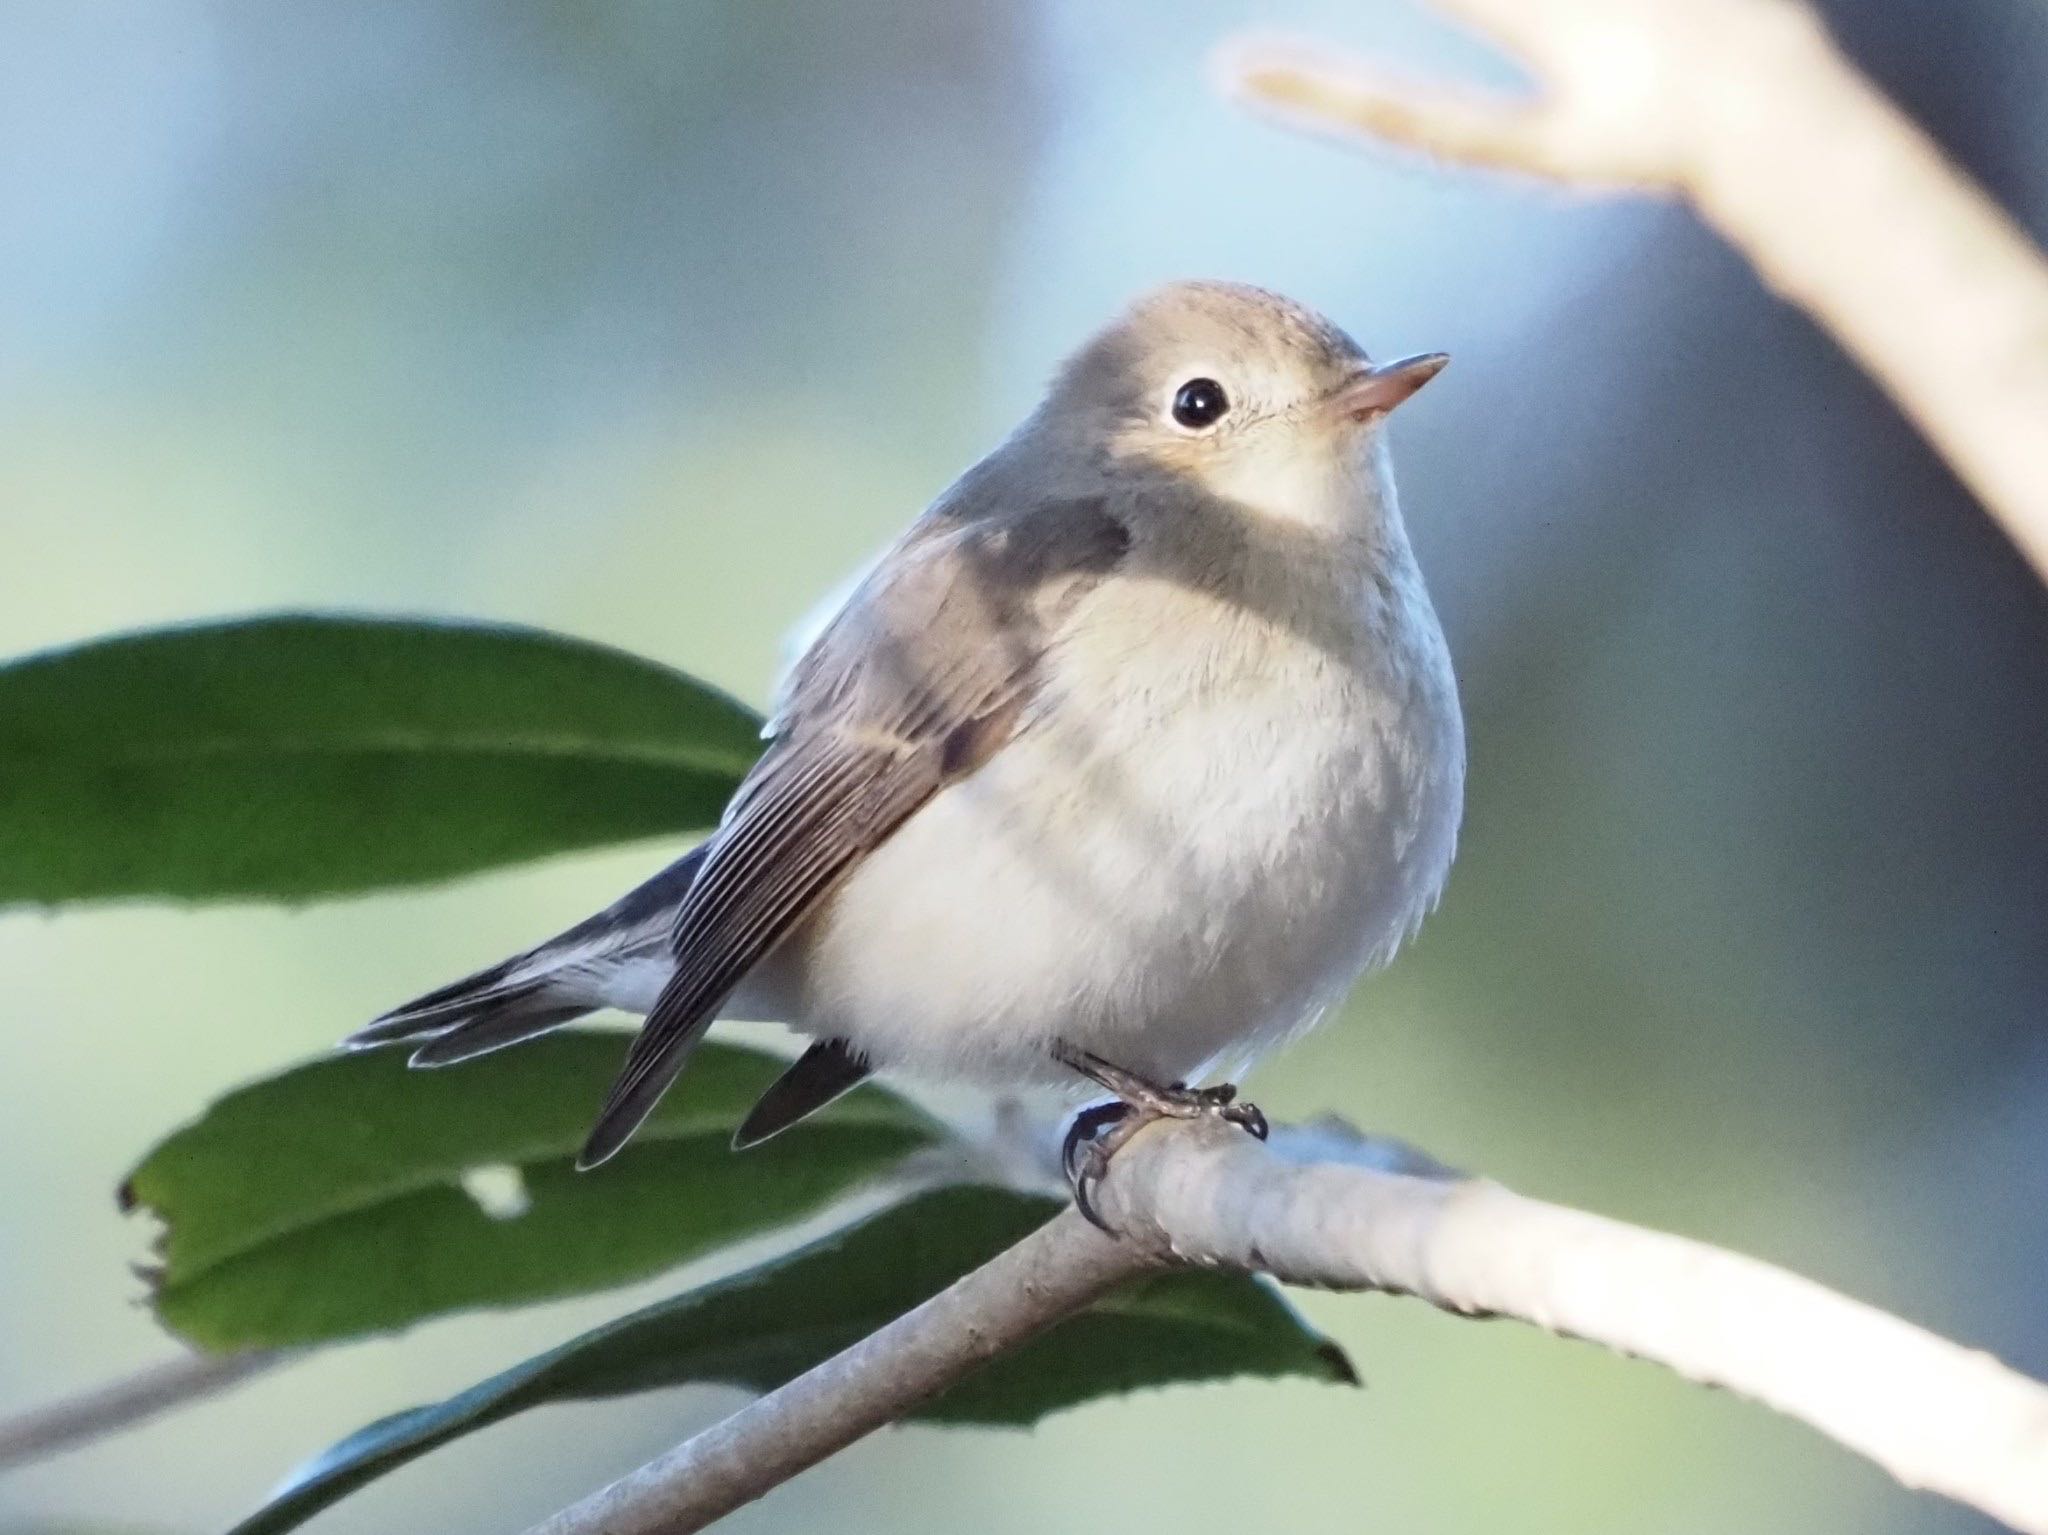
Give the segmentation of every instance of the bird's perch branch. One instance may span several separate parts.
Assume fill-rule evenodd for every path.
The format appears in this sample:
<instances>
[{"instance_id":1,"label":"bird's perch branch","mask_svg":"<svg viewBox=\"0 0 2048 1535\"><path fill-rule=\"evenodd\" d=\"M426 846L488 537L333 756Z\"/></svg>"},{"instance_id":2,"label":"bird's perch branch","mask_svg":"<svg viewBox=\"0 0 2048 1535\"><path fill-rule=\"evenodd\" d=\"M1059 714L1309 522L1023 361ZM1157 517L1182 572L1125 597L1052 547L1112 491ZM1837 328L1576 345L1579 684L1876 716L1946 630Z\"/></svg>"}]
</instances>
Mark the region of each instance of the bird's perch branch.
<instances>
[{"instance_id":1,"label":"bird's perch branch","mask_svg":"<svg viewBox=\"0 0 2048 1535\"><path fill-rule=\"evenodd\" d=\"M1537 83L1535 96L1519 99L1397 81L1369 65L1298 44L1240 41L1221 55L1226 88L1249 103L1311 130L1414 148L1449 161L1514 170L1568 183L1680 194L1749 259L1766 283L1815 317L1889 393L2044 577L2048 574L2048 263L2019 227L1841 55L1812 11L1795 0L1435 0L1521 63Z\"/></svg>"},{"instance_id":2,"label":"bird's perch branch","mask_svg":"<svg viewBox=\"0 0 2048 1535\"><path fill-rule=\"evenodd\" d=\"M1871 1459L1908 1485L1944 1493L2034 1535L2048 1535L2048 1389L1989 1358L1768 1265L1697 1243L1521 1197L1487 1181L1387 1171L1384 1155L1339 1158L1259 1143L1230 1126L1204 1122L1151 1127L1119 1153L1099 1194L1099 1208L1123 1239L1105 1239L1071 1210L905 1317L620 1481L531 1530L528 1535L678 1535L699 1529L829 1455L1139 1273L1177 1262L1266 1273L1292 1283L1413 1295L1454 1314L1512 1317L1640 1357L1777 1408Z\"/></svg>"}]
</instances>

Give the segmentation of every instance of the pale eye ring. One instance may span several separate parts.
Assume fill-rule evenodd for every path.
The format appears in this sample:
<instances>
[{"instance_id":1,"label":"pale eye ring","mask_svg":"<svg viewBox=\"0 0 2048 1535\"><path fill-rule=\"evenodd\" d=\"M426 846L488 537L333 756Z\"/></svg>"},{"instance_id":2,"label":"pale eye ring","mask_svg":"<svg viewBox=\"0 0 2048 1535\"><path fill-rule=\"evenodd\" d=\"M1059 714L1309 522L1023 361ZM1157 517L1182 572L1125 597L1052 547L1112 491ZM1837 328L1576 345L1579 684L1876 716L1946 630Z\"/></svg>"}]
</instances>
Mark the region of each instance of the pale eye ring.
<instances>
[{"instance_id":1,"label":"pale eye ring","mask_svg":"<svg viewBox=\"0 0 2048 1535\"><path fill-rule=\"evenodd\" d=\"M1174 422L1191 431L1205 430L1221 420L1230 408L1229 398L1220 383L1210 377L1195 377L1181 384L1173 397L1171 412Z\"/></svg>"}]
</instances>

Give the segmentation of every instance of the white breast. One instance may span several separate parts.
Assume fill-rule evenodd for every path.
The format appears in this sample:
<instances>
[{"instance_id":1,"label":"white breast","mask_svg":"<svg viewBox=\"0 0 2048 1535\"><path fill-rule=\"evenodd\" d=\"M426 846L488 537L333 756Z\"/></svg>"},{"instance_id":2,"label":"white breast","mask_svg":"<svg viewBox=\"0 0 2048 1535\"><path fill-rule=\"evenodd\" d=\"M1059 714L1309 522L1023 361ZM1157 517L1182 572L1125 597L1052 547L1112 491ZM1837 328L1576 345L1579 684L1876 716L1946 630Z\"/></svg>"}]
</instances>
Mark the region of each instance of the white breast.
<instances>
[{"instance_id":1,"label":"white breast","mask_svg":"<svg viewBox=\"0 0 2048 1535\"><path fill-rule=\"evenodd\" d=\"M1107 582L1078 609L1052 654L1042 702L1029 727L974 776L944 790L859 867L818 922L778 952L758 981L774 1010L807 1032L847 1039L880 1065L995 1084L1068 1079L1045 1054L1057 1037L1160 1081L1193 1078L1218 1059L1251 1054L1305 1027L1365 969L1386 960L1434 901L1451 857L1462 793L1462 735L1449 667L1434 615L1410 563L1389 588L1362 594L1340 623L1297 624L1167 582Z\"/></svg>"}]
</instances>

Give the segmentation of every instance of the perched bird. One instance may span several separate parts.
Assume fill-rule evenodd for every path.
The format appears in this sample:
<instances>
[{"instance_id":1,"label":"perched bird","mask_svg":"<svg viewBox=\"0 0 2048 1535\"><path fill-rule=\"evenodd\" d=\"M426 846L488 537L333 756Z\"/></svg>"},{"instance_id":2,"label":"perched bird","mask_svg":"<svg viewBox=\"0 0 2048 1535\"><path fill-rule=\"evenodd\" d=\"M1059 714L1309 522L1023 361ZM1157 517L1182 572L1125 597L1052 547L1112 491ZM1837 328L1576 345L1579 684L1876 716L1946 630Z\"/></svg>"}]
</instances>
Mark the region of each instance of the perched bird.
<instances>
[{"instance_id":1,"label":"perched bird","mask_svg":"<svg viewBox=\"0 0 2048 1535\"><path fill-rule=\"evenodd\" d=\"M414 1043L414 1065L445 1065L519 1042L603 1006L647 1015L578 1162L590 1168L616 1153L683 1069L714 1017L785 1022L815 1041L753 1108L734 1141L744 1147L786 1128L878 1069L999 1086L1094 1082L1115 1100L1080 1117L1067 1140L1067 1168L1081 1202L1114 1146L1151 1117L1222 1114L1263 1135L1264 1121L1230 1086L1187 1086L1302 1032L1365 971L1387 961L1435 903L1452 858L1463 798L1463 729L1450 658L1397 508L1381 423L1445 364L1439 353L1375 365L1348 335L1306 307L1249 286L1187 281L1146 295L1065 363L1042 403L1001 446L962 475L882 556L790 672L766 730L767 746L708 841L604 911L523 953L383 1015L350 1044Z\"/></svg>"}]
</instances>

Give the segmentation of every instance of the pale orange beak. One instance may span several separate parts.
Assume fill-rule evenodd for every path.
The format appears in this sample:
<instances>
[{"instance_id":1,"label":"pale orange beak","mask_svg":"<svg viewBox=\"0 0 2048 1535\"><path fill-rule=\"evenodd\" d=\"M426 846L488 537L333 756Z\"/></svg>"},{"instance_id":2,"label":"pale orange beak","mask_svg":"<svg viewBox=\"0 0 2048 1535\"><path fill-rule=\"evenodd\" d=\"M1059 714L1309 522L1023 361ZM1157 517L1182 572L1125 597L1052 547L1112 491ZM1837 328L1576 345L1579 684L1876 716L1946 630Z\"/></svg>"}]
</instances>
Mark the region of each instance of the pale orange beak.
<instances>
[{"instance_id":1,"label":"pale orange beak","mask_svg":"<svg viewBox=\"0 0 2048 1535\"><path fill-rule=\"evenodd\" d=\"M1424 353L1366 367L1344 383L1332 397L1333 409L1355 421L1362 423L1391 411L1418 391L1449 363L1449 355L1442 353Z\"/></svg>"}]
</instances>

